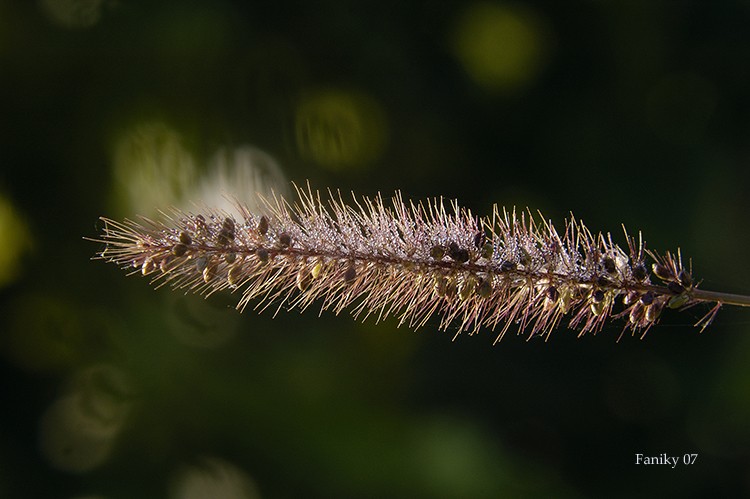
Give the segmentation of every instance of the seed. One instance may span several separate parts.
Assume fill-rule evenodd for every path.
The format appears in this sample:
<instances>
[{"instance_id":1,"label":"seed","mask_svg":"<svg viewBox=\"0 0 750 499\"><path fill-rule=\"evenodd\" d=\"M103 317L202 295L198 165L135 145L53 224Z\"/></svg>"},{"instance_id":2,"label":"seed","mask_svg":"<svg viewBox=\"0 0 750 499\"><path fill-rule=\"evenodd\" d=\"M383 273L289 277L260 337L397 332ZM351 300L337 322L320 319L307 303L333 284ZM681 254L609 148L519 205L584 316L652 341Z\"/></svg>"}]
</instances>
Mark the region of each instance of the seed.
<instances>
[{"instance_id":1,"label":"seed","mask_svg":"<svg viewBox=\"0 0 750 499\"><path fill-rule=\"evenodd\" d=\"M223 222L222 226L223 230L224 230L231 234L231 239L234 239L235 224L232 218L226 217Z\"/></svg>"},{"instance_id":2,"label":"seed","mask_svg":"<svg viewBox=\"0 0 750 499\"><path fill-rule=\"evenodd\" d=\"M488 259L488 260L492 258L494 253L494 249L493 244L489 242L484 244L481 251L481 256L486 259Z\"/></svg>"},{"instance_id":3,"label":"seed","mask_svg":"<svg viewBox=\"0 0 750 499\"><path fill-rule=\"evenodd\" d=\"M304 291L308 288L311 283L313 278L310 272L305 268L301 268L297 274L296 281L297 287L300 291Z\"/></svg>"},{"instance_id":4,"label":"seed","mask_svg":"<svg viewBox=\"0 0 750 499\"><path fill-rule=\"evenodd\" d=\"M445 295L447 298L451 298L455 297L457 289L457 284L454 279L449 279L447 283L447 285Z\"/></svg>"},{"instance_id":5,"label":"seed","mask_svg":"<svg viewBox=\"0 0 750 499\"><path fill-rule=\"evenodd\" d=\"M152 257L147 257L144 261L141 267L142 274L145 276L154 271L156 267L156 265Z\"/></svg>"},{"instance_id":6,"label":"seed","mask_svg":"<svg viewBox=\"0 0 750 499\"><path fill-rule=\"evenodd\" d=\"M685 291L685 288L676 282L672 281L667 284L667 289L668 287L669 291L676 295L681 294Z\"/></svg>"},{"instance_id":7,"label":"seed","mask_svg":"<svg viewBox=\"0 0 750 499\"><path fill-rule=\"evenodd\" d=\"M468 275L465 279L459 291L459 296L462 300L466 300L470 298L476 290L477 284L476 278L472 275Z\"/></svg>"},{"instance_id":8,"label":"seed","mask_svg":"<svg viewBox=\"0 0 750 499\"><path fill-rule=\"evenodd\" d=\"M196 257L195 263L196 269L200 274L204 271L207 266L208 261L206 256L201 256L197 258Z\"/></svg>"},{"instance_id":9,"label":"seed","mask_svg":"<svg viewBox=\"0 0 750 499\"><path fill-rule=\"evenodd\" d=\"M688 288L692 287L692 278L688 272L683 269L679 273L679 274L678 278L680 282L684 287Z\"/></svg>"},{"instance_id":10,"label":"seed","mask_svg":"<svg viewBox=\"0 0 750 499\"><path fill-rule=\"evenodd\" d=\"M645 317L648 322L653 322L657 320L663 308L663 302L656 302L646 307Z\"/></svg>"},{"instance_id":11,"label":"seed","mask_svg":"<svg viewBox=\"0 0 750 499\"><path fill-rule=\"evenodd\" d=\"M227 275L227 280L230 285L235 285L240 282L244 275L244 270L241 264L230 268Z\"/></svg>"},{"instance_id":12,"label":"seed","mask_svg":"<svg viewBox=\"0 0 750 499\"><path fill-rule=\"evenodd\" d=\"M200 214L195 217L194 223L196 228L195 232L197 237L203 239L207 238L208 232L208 227L205 218Z\"/></svg>"},{"instance_id":13,"label":"seed","mask_svg":"<svg viewBox=\"0 0 750 499\"><path fill-rule=\"evenodd\" d=\"M224 257L224 259L227 264L231 264L235 262L237 254L233 252L228 252Z\"/></svg>"},{"instance_id":14,"label":"seed","mask_svg":"<svg viewBox=\"0 0 750 499\"><path fill-rule=\"evenodd\" d=\"M642 263L637 263L632 269L632 274L635 279L640 282L644 281L647 276L647 271L645 267Z\"/></svg>"},{"instance_id":15,"label":"seed","mask_svg":"<svg viewBox=\"0 0 750 499\"><path fill-rule=\"evenodd\" d=\"M183 231L179 233L179 242L185 245L189 245L192 244L192 238L187 232Z\"/></svg>"},{"instance_id":16,"label":"seed","mask_svg":"<svg viewBox=\"0 0 750 499\"><path fill-rule=\"evenodd\" d=\"M682 307L688 303L689 299L689 295L685 293L675 296L671 297L667 304L670 309L677 309Z\"/></svg>"},{"instance_id":17,"label":"seed","mask_svg":"<svg viewBox=\"0 0 750 499\"><path fill-rule=\"evenodd\" d=\"M528 251L525 248L521 247L519 251L520 253L520 260L522 264L526 267L530 265L532 262L532 258Z\"/></svg>"},{"instance_id":18,"label":"seed","mask_svg":"<svg viewBox=\"0 0 750 499\"><path fill-rule=\"evenodd\" d=\"M616 270L616 265L614 260L609 256L605 256L602 261L602 265L605 271L609 274L615 274Z\"/></svg>"},{"instance_id":19,"label":"seed","mask_svg":"<svg viewBox=\"0 0 750 499\"><path fill-rule=\"evenodd\" d=\"M350 264L346 270L344 274L344 279L346 283L351 283L355 279L357 274L356 270L354 266Z\"/></svg>"},{"instance_id":20,"label":"seed","mask_svg":"<svg viewBox=\"0 0 750 499\"><path fill-rule=\"evenodd\" d=\"M604 310L604 305L603 301L601 302L595 302L590 304L590 309L593 315L598 316L602 314Z\"/></svg>"},{"instance_id":21,"label":"seed","mask_svg":"<svg viewBox=\"0 0 750 499\"><path fill-rule=\"evenodd\" d=\"M436 245L431 248L430 253L431 258L435 259L436 260L441 260L445 254L445 250L442 246Z\"/></svg>"},{"instance_id":22,"label":"seed","mask_svg":"<svg viewBox=\"0 0 750 499\"><path fill-rule=\"evenodd\" d=\"M311 270L311 274L314 279L317 279L320 275L322 271L323 267L322 262L318 261L317 261Z\"/></svg>"},{"instance_id":23,"label":"seed","mask_svg":"<svg viewBox=\"0 0 750 499\"><path fill-rule=\"evenodd\" d=\"M597 289L592 293L591 298L594 303L602 303L606 294L601 289Z\"/></svg>"},{"instance_id":24,"label":"seed","mask_svg":"<svg viewBox=\"0 0 750 499\"><path fill-rule=\"evenodd\" d=\"M569 287L565 285L562 289L560 293L559 308L563 314L567 314L570 309L573 299L573 297Z\"/></svg>"},{"instance_id":25,"label":"seed","mask_svg":"<svg viewBox=\"0 0 750 499\"><path fill-rule=\"evenodd\" d=\"M174 262L172 258L168 255L162 259L159 264L160 271L163 273L167 273L174 268Z\"/></svg>"},{"instance_id":26,"label":"seed","mask_svg":"<svg viewBox=\"0 0 750 499\"><path fill-rule=\"evenodd\" d=\"M185 244L181 243L176 243L172 248L172 254L176 257L180 257L184 255L187 251L187 247Z\"/></svg>"},{"instance_id":27,"label":"seed","mask_svg":"<svg viewBox=\"0 0 750 499\"><path fill-rule=\"evenodd\" d=\"M211 280L215 277L216 273L216 266L212 264L211 265L207 265L204 269L202 274L205 284L209 284Z\"/></svg>"},{"instance_id":28,"label":"seed","mask_svg":"<svg viewBox=\"0 0 750 499\"><path fill-rule=\"evenodd\" d=\"M644 314L644 307L639 301L631 309L629 315L629 320L631 324L635 325L641 322Z\"/></svg>"},{"instance_id":29,"label":"seed","mask_svg":"<svg viewBox=\"0 0 750 499\"><path fill-rule=\"evenodd\" d=\"M634 291L632 291L628 293L623 297L623 304L626 305L630 305L635 302L638 301L639 297L638 293Z\"/></svg>"},{"instance_id":30,"label":"seed","mask_svg":"<svg viewBox=\"0 0 750 499\"><path fill-rule=\"evenodd\" d=\"M264 235L268 232L269 227L269 223L267 218L264 214L260 219L257 230L258 230L259 234Z\"/></svg>"},{"instance_id":31,"label":"seed","mask_svg":"<svg viewBox=\"0 0 750 499\"><path fill-rule=\"evenodd\" d=\"M438 296L445 296L447 292L448 281L445 276L437 276L435 279L435 283L434 287L436 292Z\"/></svg>"},{"instance_id":32,"label":"seed","mask_svg":"<svg viewBox=\"0 0 750 499\"><path fill-rule=\"evenodd\" d=\"M286 247L290 246L291 242L291 237L288 233L284 232L283 232L277 237L279 238L279 242L282 247Z\"/></svg>"},{"instance_id":33,"label":"seed","mask_svg":"<svg viewBox=\"0 0 750 499\"><path fill-rule=\"evenodd\" d=\"M556 288L557 287L551 286L550 285L545 292L546 299L552 302L556 302L559 298L560 294Z\"/></svg>"},{"instance_id":34,"label":"seed","mask_svg":"<svg viewBox=\"0 0 750 499\"><path fill-rule=\"evenodd\" d=\"M477 292L480 297L485 299L491 296L493 290L491 282L489 280L481 279L477 288Z\"/></svg>"},{"instance_id":35,"label":"seed","mask_svg":"<svg viewBox=\"0 0 750 499\"><path fill-rule=\"evenodd\" d=\"M644 305L650 305L653 303L654 299L654 294L652 291L648 291L641 296L640 297L640 302Z\"/></svg>"},{"instance_id":36,"label":"seed","mask_svg":"<svg viewBox=\"0 0 750 499\"><path fill-rule=\"evenodd\" d=\"M512 271L516 269L516 263L507 260L501 263L500 269L501 271L506 272Z\"/></svg>"},{"instance_id":37,"label":"seed","mask_svg":"<svg viewBox=\"0 0 750 499\"><path fill-rule=\"evenodd\" d=\"M655 262L652 266L653 273L658 277L663 280L669 280L673 278L672 274L669 271L664 265Z\"/></svg>"},{"instance_id":38,"label":"seed","mask_svg":"<svg viewBox=\"0 0 750 499\"><path fill-rule=\"evenodd\" d=\"M256 250L256 254L259 260L264 263L268 261L269 257L269 251L264 248L259 248L257 249Z\"/></svg>"},{"instance_id":39,"label":"seed","mask_svg":"<svg viewBox=\"0 0 750 499\"><path fill-rule=\"evenodd\" d=\"M469 259L469 254L467 250L459 247L457 243L453 242L449 244L448 250L448 254L450 258L460 263L466 263Z\"/></svg>"}]
</instances>

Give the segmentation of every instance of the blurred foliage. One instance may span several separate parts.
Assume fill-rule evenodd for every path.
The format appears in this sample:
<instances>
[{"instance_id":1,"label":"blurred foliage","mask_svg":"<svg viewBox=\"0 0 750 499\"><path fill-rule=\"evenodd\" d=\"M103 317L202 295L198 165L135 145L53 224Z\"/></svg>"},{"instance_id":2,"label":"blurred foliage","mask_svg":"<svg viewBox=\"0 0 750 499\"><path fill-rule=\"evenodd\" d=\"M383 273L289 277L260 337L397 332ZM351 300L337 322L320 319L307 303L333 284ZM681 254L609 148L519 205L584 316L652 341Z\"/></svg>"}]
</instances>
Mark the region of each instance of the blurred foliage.
<instances>
[{"instance_id":1,"label":"blurred foliage","mask_svg":"<svg viewBox=\"0 0 750 499\"><path fill-rule=\"evenodd\" d=\"M407 197L453 196L479 213L496 203L540 208L559 225L569 211L619 238L621 222L659 249L682 249L706 288L749 294L750 114L750 3L738 1L418 2L308 2L42 0L0 3L0 395L0 497L413 497L750 496L750 321L745 310L724 310L710 329L699 335L690 324L702 311L666 315L644 340L620 336L616 326L582 340L562 329L547 342L511 337L492 347L493 332L455 339L428 326L417 332L329 315L233 311L236 296L194 297L159 289L91 259L100 246L80 238L97 236L99 216L134 216L204 199L234 185L241 197L282 183L278 163L289 180L368 194L402 189ZM648 455L698 453L697 464L679 469L635 466L638 452ZM248 172L264 164L262 179Z\"/></svg>"}]
</instances>

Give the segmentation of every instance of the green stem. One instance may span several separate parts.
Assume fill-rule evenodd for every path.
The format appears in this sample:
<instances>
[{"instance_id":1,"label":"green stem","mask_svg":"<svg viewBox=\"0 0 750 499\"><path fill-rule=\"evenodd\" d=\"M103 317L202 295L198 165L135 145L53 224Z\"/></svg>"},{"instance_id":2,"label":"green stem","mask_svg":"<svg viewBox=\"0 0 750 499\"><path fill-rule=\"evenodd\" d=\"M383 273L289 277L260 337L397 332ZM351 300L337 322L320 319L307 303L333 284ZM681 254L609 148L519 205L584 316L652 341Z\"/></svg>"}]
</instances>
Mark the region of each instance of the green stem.
<instances>
[{"instance_id":1,"label":"green stem","mask_svg":"<svg viewBox=\"0 0 750 499\"><path fill-rule=\"evenodd\" d=\"M710 291L699 289L695 289L691 291L690 296L695 300L707 302L712 302L745 307L750 307L750 296L726 293Z\"/></svg>"}]
</instances>

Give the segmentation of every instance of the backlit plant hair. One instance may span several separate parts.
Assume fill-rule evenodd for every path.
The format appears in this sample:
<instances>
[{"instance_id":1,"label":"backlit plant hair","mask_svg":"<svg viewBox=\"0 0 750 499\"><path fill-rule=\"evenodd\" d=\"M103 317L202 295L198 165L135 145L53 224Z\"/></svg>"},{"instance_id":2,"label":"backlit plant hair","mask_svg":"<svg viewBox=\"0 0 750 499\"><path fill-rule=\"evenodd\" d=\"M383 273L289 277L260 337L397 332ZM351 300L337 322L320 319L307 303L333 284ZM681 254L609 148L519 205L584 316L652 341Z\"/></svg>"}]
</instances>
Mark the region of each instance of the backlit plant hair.
<instances>
[{"instance_id":1,"label":"backlit plant hair","mask_svg":"<svg viewBox=\"0 0 750 499\"><path fill-rule=\"evenodd\" d=\"M218 210L195 214L174 210L157 220L146 219L117 221L106 218L100 241L106 245L98 257L150 277L160 286L165 284L207 295L226 289L241 295L237 307L241 312L249 305L261 310L271 307L304 310L315 303L338 314L348 308L357 319L372 316L378 321L390 316L415 329L435 319L439 328L472 333L484 328L499 330L498 341L513 324L531 337L550 334L564 321L582 334L599 331L608 321L620 319L627 330L644 335L666 309L682 310L704 302L713 305L695 325L703 329L710 324L723 304L750 306L750 297L701 290L680 253L646 251L639 232L637 239L625 232L626 247L615 245L610 234L592 233L581 221L571 217L560 232L543 216L495 207L491 217L477 217L453 201L447 207L441 198L419 203L405 202L398 191L389 204L382 198L353 198L351 206L330 190L326 199L309 187L296 189L298 198L293 203L275 195L266 202L262 213L252 213L238 203L238 217Z\"/></svg>"}]
</instances>

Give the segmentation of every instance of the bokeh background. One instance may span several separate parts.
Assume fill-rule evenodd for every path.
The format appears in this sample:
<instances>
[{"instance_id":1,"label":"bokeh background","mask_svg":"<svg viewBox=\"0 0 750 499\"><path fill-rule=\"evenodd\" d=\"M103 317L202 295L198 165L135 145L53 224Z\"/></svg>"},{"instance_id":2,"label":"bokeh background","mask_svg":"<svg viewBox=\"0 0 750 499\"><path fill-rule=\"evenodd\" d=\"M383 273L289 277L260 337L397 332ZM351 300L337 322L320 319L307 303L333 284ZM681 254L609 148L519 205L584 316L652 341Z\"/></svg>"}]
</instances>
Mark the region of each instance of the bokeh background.
<instances>
[{"instance_id":1,"label":"bokeh background","mask_svg":"<svg viewBox=\"0 0 750 499\"><path fill-rule=\"evenodd\" d=\"M706 310L667 313L643 340L621 335L618 323L581 339L563 327L546 342L510 335L493 347L494 332L456 338L429 325L418 331L321 314L234 312L235 296L196 297L148 286L147 281L91 258L102 246L81 238L98 236L101 215L122 218L192 203L217 204L226 190L249 200L270 186L284 191L292 180L369 195L401 189L411 199L446 195L483 214L495 203L540 209L560 224L570 212L621 241L621 224L643 233L651 249L682 249L706 288L750 294L750 172L750 1L623 0L277 2L101 0L0 0L0 497L130 498L381 497L537 497L750 496L750 310L724 310L702 335L690 325ZM635 454L680 456L679 466L637 466ZM694 465L682 465L683 454L698 454Z\"/></svg>"}]
</instances>

